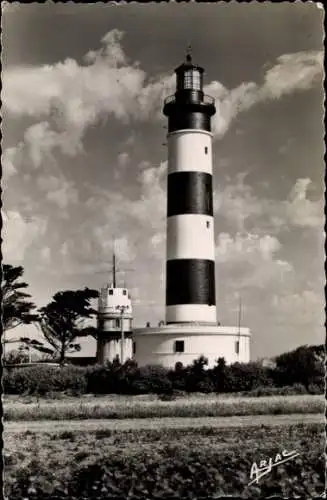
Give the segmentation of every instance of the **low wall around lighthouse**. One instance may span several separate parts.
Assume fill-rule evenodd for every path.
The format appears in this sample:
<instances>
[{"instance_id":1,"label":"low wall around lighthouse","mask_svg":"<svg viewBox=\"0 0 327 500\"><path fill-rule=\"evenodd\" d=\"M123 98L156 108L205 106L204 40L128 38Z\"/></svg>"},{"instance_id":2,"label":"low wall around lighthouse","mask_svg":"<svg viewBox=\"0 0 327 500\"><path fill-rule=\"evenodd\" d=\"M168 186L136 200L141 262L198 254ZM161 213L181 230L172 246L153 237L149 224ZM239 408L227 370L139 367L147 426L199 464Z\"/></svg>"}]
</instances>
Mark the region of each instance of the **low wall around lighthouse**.
<instances>
[{"instance_id":1,"label":"low wall around lighthouse","mask_svg":"<svg viewBox=\"0 0 327 500\"><path fill-rule=\"evenodd\" d=\"M135 329L133 333L134 341L134 358L140 367L149 364L159 364L168 368L174 368L177 362L182 362L184 366L191 364L196 359L203 355L208 359L208 367L211 368L215 365L219 357L224 357L227 364L238 362L250 362L250 330L247 328L243 328L223 326L170 324L160 327Z\"/></svg>"}]
</instances>

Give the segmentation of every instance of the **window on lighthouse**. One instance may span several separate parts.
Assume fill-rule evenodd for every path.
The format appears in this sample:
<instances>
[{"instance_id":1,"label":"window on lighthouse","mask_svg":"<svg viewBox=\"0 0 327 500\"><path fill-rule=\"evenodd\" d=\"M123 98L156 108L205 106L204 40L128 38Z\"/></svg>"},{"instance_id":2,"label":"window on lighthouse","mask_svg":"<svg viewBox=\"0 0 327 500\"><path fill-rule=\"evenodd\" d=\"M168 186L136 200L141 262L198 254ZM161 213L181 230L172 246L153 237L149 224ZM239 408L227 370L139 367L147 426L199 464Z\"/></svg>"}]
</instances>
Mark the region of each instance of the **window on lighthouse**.
<instances>
[{"instance_id":1,"label":"window on lighthouse","mask_svg":"<svg viewBox=\"0 0 327 500\"><path fill-rule=\"evenodd\" d=\"M174 349L175 353L183 353L184 351L184 341L175 341Z\"/></svg>"}]
</instances>

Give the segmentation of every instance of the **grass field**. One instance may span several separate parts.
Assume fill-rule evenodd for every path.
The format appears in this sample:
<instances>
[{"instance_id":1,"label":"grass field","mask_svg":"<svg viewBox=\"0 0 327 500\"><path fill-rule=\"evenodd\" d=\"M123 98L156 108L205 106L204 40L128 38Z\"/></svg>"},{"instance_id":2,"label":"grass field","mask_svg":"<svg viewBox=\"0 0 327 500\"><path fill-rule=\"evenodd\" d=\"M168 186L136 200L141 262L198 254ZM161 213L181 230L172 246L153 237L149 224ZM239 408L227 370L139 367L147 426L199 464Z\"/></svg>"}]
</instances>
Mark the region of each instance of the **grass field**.
<instances>
[{"instance_id":1,"label":"grass field","mask_svg":"<svg viewBox=\"0 0 327 500\"><path fill-rule=\"evenodd\" d=\"M229 427L270 426L276 426L300 424L320 424L324 422L324 415L316 414L289 414L285 415L269 415L218 417L200 417L195 418L189 417L181 418L177 417L133 419L100 419L78 420L45 420L23 421L22 420L5 422L4 429L4 437L14 434L23 434L28 431L32 433L41 433L45 432L50 434L71 431L89 432L114 430L117 431L134 430L134 431L147 429L152 430L171 428L185 428L190 427L193 429L204 427L222 428Z\"/></svg>"},{"instance_id":2,"label":"grass field","mask_svg":"<svg viewBox=\"0 0 327 500\"><path fill-rule=\"evenodd\" d=\"M183 398L173 401L161 401L157 399L132 397L72 398L66 398L57 400L41 399L37 401L33 399L27 401L11 398L4 398L4 421L14 421L80 419L115 419L146 418L181 417L213 417L230 416L300 414L323 414L325 406L324 396L301 395L297 396L273 396L250 398L252 397L225 397L208 395L204 397Z\"/></svg>"},{"instance_id":3,"label":"grass field","mask_svg":"<svg viewBox=\"0 0 327 500\"><path fill-rule=\"evenodd\" d=\"M171 425L164 428L140 429L94 428L86 431L80 429L52 432L29 431L10 433L10 427L15 424L8 423L8 429L5 433L4 459L5 463L5 493L10 498L44 498L48 495L66 499L103 498L197 498L202 496L214 498L230 495L246 498L261 498L276 494L280 497L293 497L298 495L311 498L321 495L324 489L324 452L325 440L323 423L313 423L278 425L249 425L229 426L230 419L225 419L225 427L215 427L211 425L193 426L191 422L183 428L177 428ZM299 452L298 457L275 467L256 484L249 486L251 465L265 459L273 458L284 450ZM198 424L201 419L194 419Z\"/></svg>"}]
</instances>

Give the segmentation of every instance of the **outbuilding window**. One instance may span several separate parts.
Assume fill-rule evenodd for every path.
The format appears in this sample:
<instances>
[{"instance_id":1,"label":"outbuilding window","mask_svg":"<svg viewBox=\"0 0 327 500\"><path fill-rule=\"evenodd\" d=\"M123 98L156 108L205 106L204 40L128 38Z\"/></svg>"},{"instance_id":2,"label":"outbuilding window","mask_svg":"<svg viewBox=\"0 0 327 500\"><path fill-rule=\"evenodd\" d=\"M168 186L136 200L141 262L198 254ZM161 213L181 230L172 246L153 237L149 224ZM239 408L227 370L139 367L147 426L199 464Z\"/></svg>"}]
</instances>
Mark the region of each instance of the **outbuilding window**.
<instances>
[{"instance_id":1,"label":"outbuilding window","mask_svg":"<svg viewBox=\"0 0 327 500\"><path fill-rule=\"evenodd\" d=\"M109 295L113 295L113 291L111 288L109 291Z\"/></svg>"},{"instance_id":2,"label":"outbuilding window","mask_svg":"<svg viewBox=\"0 0 327 500\"><path fill-rule=\"evenodd\" d=\"M127 292L124 288L123 293L124 296L125 294L126 296Z\"/></svg>"},{"instance_id":3,"label":"outbuilding window","mask_svg":"<svg viewBox=\"0 0 327 500\"><path fill-rule=\"evenodd\" d=\"M208 147L206 146L204 149L205 151L206 156L208 153Z\"/></svg>"},{"instance_id":4,"label":"outbuilding window","mask_svg":"<svg viewBox=\"0 0 327 500\"><path fill-rule=\"evenodd\" d=\"M134 340L132 345L133 351L133 355L137 354L136 353L136 343Z\"/></svg>"},{"instance_id":5,"label":"outbuilding window","mask_svg":"<svg viewBox=\"0 0 327 500\"><path fill-rule=\"evenodd\" d=\"M239 341L236 341L235 344L235 353L238 354L239 354Z\"/></svg>"},{"instance_id":6,"label":"outbuilding window","mask_svg":"<svg viewBox=\"0 0 327 500\"><path fill-rule=\"evenodd\" d=\"M183 353L184 351L184 341L175 341L174 350L177 353Z\"/></svg>"},{"instance_id":7,"label":"outbuilding window","mask_svg":"<svg viewBox=\"0 0 327 500\"><path fill-rule=\"evenodd\" d=\"M116 319L115 323L117 328L119 328L120 324L120 319Z\"/></svg>"}]
</instances>

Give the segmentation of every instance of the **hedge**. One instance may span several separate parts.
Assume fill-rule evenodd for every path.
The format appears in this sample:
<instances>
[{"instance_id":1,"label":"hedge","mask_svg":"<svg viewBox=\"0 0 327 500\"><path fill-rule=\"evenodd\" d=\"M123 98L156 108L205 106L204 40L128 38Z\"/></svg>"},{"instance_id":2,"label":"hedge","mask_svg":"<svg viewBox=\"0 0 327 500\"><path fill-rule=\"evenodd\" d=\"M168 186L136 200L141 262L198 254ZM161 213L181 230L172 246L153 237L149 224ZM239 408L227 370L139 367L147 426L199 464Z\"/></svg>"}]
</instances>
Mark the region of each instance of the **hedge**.
<instances>
[{"instance_id":1,"label":"hedge","mask_svg":"<svg viewBox=\"0 0 327 500\"><path fill-rule=\"evenodd\" d=\"M3 388L5 394L20 394L43 395L51 393L65 392L72 395L77 395L86 393L103 394L158 394L168 399L173 397L178 392L226 393L230 392L251 394L257 396L285 394L285 395L310 393L315 394L322 394L324 390L324 377L322 376L307 381L305 385L296 382L291 385L287 384L281 384L279 375L278 386L274 378L274 371L270 368L263 367L258 363L236 363L228 367L220 360L214 368L206 370L206 358L200 358L191 365L184 367L179 363L173 371L158 365L150 365L143 367L138 367L134 361L128 360L123 366L117 361L103 365L95 365L84 367L78 367L71 365L60 367L53 367L40 365L20 368L4 369L3 376Z\"/></svg>"}]
</instances>

